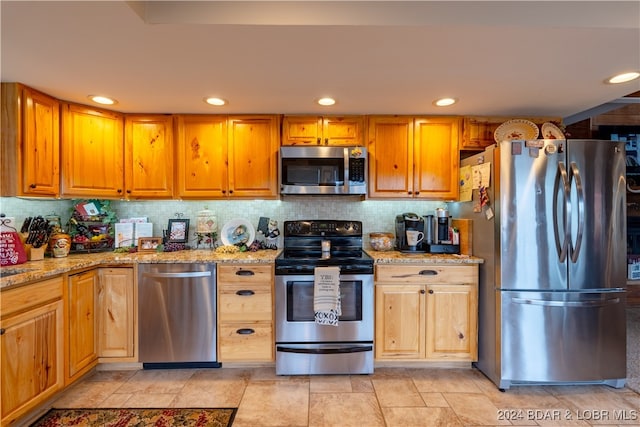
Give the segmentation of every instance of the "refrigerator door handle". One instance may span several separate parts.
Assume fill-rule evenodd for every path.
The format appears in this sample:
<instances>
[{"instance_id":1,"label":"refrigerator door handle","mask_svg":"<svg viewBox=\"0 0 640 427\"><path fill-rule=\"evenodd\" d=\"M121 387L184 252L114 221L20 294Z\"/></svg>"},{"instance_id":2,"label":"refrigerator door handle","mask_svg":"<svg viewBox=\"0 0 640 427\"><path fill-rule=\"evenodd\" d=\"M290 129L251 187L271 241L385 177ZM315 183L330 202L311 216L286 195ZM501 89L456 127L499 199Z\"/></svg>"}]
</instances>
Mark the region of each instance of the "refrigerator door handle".
<instances>
[{"instance_id":1,"label":"refrigerator door handle","mask_svg":"<svg viewBox=\"0 0 640 427\"><path fill-rule=\"evenodd\" d=\"M547 300L543 300L523 298L512 298L511 301L516 304L521 304L545 306L556 307L601 307L620 303L620 298L617 297L604 300L578 301L567 301Z\"/></svg>"},{"instance_id":2,"label":"refrigerator door handle","mask_svg":"<svg viewBox=\"0 0 640 427\"><path fill-rule=\"evenodd\" d=\"M584 230L584 186L583 188L580 172L575 162L571 162L571 171L570 180L575 182L578 200L577 213L578 228L576 237L575 246L571 250L571 261L576 264L580 251L583 238Z\"/></svg>"},{"instance_id":3,"label":"refrigerator door handle","mask_svg":"<svg viewBox=\"0 0 640 427\"><path fill-rule=\"evenodd\" d=\"M556 248L560 262L564 262L567 256L570 237L570 232L571 228L569 223L570 215L570 205L568 202L570 195L570 189L567 170L563 162L558 162L558 168L554 184L553 199L553 223ZM564 234L562 244L560 241L560 235L558 215L558 197L560 193L560 186L562 182L562 192L564 196L564 202L562 205L562 221L564 229Z\"/></svg>"}]
</instances>

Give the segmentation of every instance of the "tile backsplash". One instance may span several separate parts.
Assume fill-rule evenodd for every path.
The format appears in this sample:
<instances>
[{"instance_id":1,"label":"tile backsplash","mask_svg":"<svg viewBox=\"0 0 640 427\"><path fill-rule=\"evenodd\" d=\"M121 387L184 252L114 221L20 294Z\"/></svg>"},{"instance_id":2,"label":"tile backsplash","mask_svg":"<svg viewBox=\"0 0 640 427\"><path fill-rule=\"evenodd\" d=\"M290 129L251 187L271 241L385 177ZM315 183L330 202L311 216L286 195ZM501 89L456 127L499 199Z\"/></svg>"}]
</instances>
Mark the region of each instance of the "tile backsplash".
<instances>
[{"instance_id":1,"label":"tile backsplash","mask_svg":"<svg viewBox=\"0 0 640 427\"><path fill-rule=\"evenodd\" d=\"M436 208L446 206L445 202L398 200L389 201L371 200L362 201L337 197L301 197L278 200L248 200L228 201L214 200L182 201L178 200L144 201L112 201L112 206L120 218L137 217L148 217L153 224L154 236L162 236L162 230L167 229L168 221L180 214L191 221L190 234L195 241L195 219L198 211L207 208L216 214L220 229L229 220L237 218L248 219L256 228L260 217L276 219L281 228L284 221L302 219L345 219L362 221L365 237L369 232L380 231L394 232L394 221L397 214L405 212L413 212L420 215L432 214ZM72 205L72 200L48 200L1 197L0 202L0 212L16 219L16 223L20 225L27 216L54 214L61 216L64 225L69 218Z\"/></svg>"}]
</instances>

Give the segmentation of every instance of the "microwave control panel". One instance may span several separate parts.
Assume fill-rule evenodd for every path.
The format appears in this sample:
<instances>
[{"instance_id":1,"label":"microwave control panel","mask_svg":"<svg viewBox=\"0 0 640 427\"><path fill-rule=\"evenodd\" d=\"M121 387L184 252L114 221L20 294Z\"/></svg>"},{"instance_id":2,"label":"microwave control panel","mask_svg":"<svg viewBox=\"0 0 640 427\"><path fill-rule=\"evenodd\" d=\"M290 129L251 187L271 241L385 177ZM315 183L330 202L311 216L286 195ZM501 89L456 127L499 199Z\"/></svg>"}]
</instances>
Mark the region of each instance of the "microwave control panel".
<instances>
[{"instance_id":1,"label":"microwave control panel","mask_svg":"<svg viewBox=\"0 0 640 427\"><path fill-rule=\"evenodd\" d=\"M364 158L349 158L349 181L356 182L365 182L365 171L366 167Z\"/></svg>"}]
</instances>

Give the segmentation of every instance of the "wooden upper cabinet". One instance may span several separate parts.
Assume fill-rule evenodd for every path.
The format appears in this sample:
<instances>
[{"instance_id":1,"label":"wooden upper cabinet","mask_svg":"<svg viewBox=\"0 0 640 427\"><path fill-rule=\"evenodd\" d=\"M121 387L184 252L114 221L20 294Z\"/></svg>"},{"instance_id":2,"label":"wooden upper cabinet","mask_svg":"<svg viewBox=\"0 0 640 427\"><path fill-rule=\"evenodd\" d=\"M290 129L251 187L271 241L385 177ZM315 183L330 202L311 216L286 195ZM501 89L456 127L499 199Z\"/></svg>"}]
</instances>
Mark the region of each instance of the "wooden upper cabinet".
<instances>
[{"instance_id":1,"label":"wooden upper cabinet","mask_svg":"<svg viewBox=\"0 0 640 427\"><path fill-rule=\"evenodd\" d=\"M543 123L548 122L562 123L562 118L558 117L511 117L489 116L471 116L464 117L462 125L462 136L460 146L460 150L480 151L491 145L495 144L494 133L497 128L503 123L514 118L521 118L529 120L533 122L540 127Z\"/></svg>"},{"instance_id":2,"label":"wooden upper cabinet","mask_svg":"<svg viewBox=\"0 0 640 427\"><path fill-rule=\"evenodd\" d=\"M62 196L83 197L122 198L124 193L123 160L123 114L76 104L64 103L62 109L62 178Z\"/></svg>"},{"instance_id":3,"label":"wooden upper cabinet","mask_svg":"<svg viewBox=\"0 0 640 427\"><path fill-rule=\"evenodd\" d=\"M225 197L228 186L227 157L227 116L201 115L178 115L177 120L177 196L185 198L220 198Z\"/></svg>"},{"instance_id":4,"label":"wooden upper cabinet","mask_svg":"<svg viewBox=\"0 0 640 427\"><path fill-rule=\"evenodd\" d=\"M177 118L178 197L186 198L277 198L277 165L279 120L278 116L265 115L245 116L182 115Z\"/></svg>"},{"instance_id":5,"label":"wooden upper cabinet","mask_svg":"<svg viewBox=\"0 0 640 427\"><path fill-rule=\"evenodd\" d=\"M413 118L402 116L378 116L369 118L368 134L369 174L369 198L384 198L411 197L413 192Z\"/></svg>"},{"instance_id":6,"label":"wooden upper cabinet","mask_svg":"<svg viewBox=\"0 0 640 427\"><path fill-rule=\"evenodd\" d=\"M125 197L133 199L142 198L148 199L155 198L173 198L173 167L174 161L173 138L173 118L169 115L126 115L125 120L124 174L125 192Z\"/></svg>"},{"instance_id":7,"label":"wooden upper cabinet","mask_svg":"<svg viewBox=\"0 0 640 427\"><path fill-rule=\"evenodd\" d=\"M276 198L278 193L277 177L279 141L278 133L280 122L278 116L235 116L228 119L228 166L229 180L228 195L235 198Z\"/></svg>"},{"instance_id":8,"label":"wooden upper cabinet","mask_svg":"<svg viewBox=\"0 0 640 427\"><path fill-rule=\"evenodd\" d=\"M358 146L363 144L364 124L364 116L359 116L285 116L283 120L281 145L315 145L338 146Z\"/></svg>"},{"instance_id":9,"label":"wooden upper cabinet","mask_svg":"<svg viewBox=\"0 0 640 427\"><path fill-rule=\"evenodd\" d=\"M414 171L414 196L419 198L453 200L458 199L459 189L459 151L458 147L459 137L460 119L456 117L433 117L429 118L416 118L414 122L414 158L415 162Z\"/></svg>"},{"instance_id":10,"label":"wooden upper cabinet","mask_svg":"<svg viewBox=\"0 0 640 427\"><path fill-rule=\"evenodd\" d=\"M439 200L448 200L455 199L459 192L457 183L459 170L458 149L459 118L453 117L374 116L369 119L368 135L369 169L369 198L419 198Z\"/></svg>"},{"instance_id":11,"label":"wooden upper cabinet","mask_svg":"<svg viewBox=\"0 0 640 427\"><path fill-rule=\"evenodd\" d=\"M2 83L2 111L1 154L2 170L0 178L0 196L39 196L58 197L60 192L60 139L59 126L60 104L56 99L17 83Z\"/></svg>"}]
</instances>

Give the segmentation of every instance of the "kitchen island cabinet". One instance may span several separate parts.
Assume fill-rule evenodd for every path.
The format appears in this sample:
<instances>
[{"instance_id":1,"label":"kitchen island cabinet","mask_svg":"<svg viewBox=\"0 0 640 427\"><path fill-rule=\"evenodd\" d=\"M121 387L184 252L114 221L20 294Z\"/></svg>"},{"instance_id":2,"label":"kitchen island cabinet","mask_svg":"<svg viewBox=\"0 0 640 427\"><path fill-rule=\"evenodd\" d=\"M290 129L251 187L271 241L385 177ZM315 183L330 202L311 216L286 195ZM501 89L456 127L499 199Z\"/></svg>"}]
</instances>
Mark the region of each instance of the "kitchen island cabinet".
<instances>
[{"instance_id":1,"label":"kitchen island cabinet","mask_svg":"<svg viewBox=\"0 0 640 427\"><path fill-rule=\"evenodd\" d=\"M277 197L277 164L279 141L279 117L274 115L238 116L194 115L178 115L177 120L177 196L186 199L195 199L262 198L273 199Z\"/></svg>"},{"instance_id":2,"label":"kitchen island cabinet","mask_svg":"<svg viewBox=\"0 0 640 427\"><path fill-rule=\"evenodd\" d=\"M96 295L97 273L94 268L87 271L74 274L68 276L67 293L64 299L67 305L67 337L66 341L67 363L65 370L65 385L71 384L98 364L96 338Z\"/></svg>"},{"instance_id":3,"label":"kitchen island cabinet","mask_svg":"<svg viewBox=\"0 0 640 427\"><path fill-rule=\"evenodd\" d=\"M124 197L124 177L123 173L124 163L123 126L124 120L122 114L77 104L62 103L62 133L61 143L64 148L62 152L62 196L69 197L104 198L111 199Z\"/></svg>"},{"instance_id":4,"label":"kitchen island cabinet","mask_svg":"<svg viewBox=\"0 0 640 427\"><path fill-rule=\"evenodd\" d=\"M433 200L452 200L457 198L459 169L458 146L460 119L455 117L371 116L369 120L367 139L369 156L369 198L415 198Z\"/></svg>"},{"instance_id":5,"label":"kitchen island cabinet","mask_svg":"<svg viewBox=\"0 0 640 427\"><path fill-rule=\"evenodd\" d=\"M126 114L124 124L125 137L124 142L124 184L125 192L124 196L128 199L151 199L158 198L171 199L173 195L174 148L173 143L173 117L169 115L142 115Z\"/></svg>"},{"instance_id":6,"label":"kitchen island cabinet","mask_svg":"<svg viewBox=\"0 0 640 427\"><path fill-rule=\"evenodd\" d=\"M63 280L61 275L20 287L2 292L0 303L1 310L0 327L0 369L1 385L0 390L1 398L0 402L2 425L9 425L48 399L64 387L64 353L63 344L64 340L63 299Z\"/></svg>"},{"instance_id":7,"label":"kitchen island cabinet","mask_svg":"<svg viewBox=\"0 0 640 427\"><path fill-rule=\"evenodd\" d=\"M137 307L134 267L123 266L121 267L104 267L98 268L97 294L97 354L100 363L107 362L136 362L136 355L135 346L137 331L137 319L135 307Z\"/></svg>"},{"instance_id":8,"label":"kitchen island cabinet","mask_svg":"<svg viewBox=\"0 0 640 427\"><path fill-rule=\"evenodd\" d=\"M0 196L48 197L58 197L60 193L60 132L59 128L60 102L49 96L18 83L1 83L2 107L2 123L0 160L2 165L2 171L0 179Z\"/></svg>"},{"instance_id":9,"label":"kitchen island cabinet","mask_svg":"<svg viewBox=\"0 0 640 427\"><path fill-rule=\"evenodd\" d=\"M328 146L360 146L363 144L364 126L364 116L285 116L283 120L282 129L282 139L281 144L284 146L294 145L301 146L315 146L319 145Z\"/></svg>"},{"instance_id":10,"label":"kitchen island cabinet","mask_svg":"<svg viewBox=\"0 0 640 427\"><path fill-rule=\"evenodd\" d=\"M390 265L376 265L375 285L376 289L376 360L447 361L471 362L477 360L477 325L478 265L436 265L432 264Z\"/></svg>"},{"instance_id":11,"label":"kitchen island cabinet","mask_svg":"<svg viewBox=\"0 0 640 427\"><path fill-rule=\"evenodd\" d=\"M218 267L217 276L218 285L219 357L220 362L270 362L274 360L273 303L273 265L222 265Z\"/></svg>"}]
</instances>

